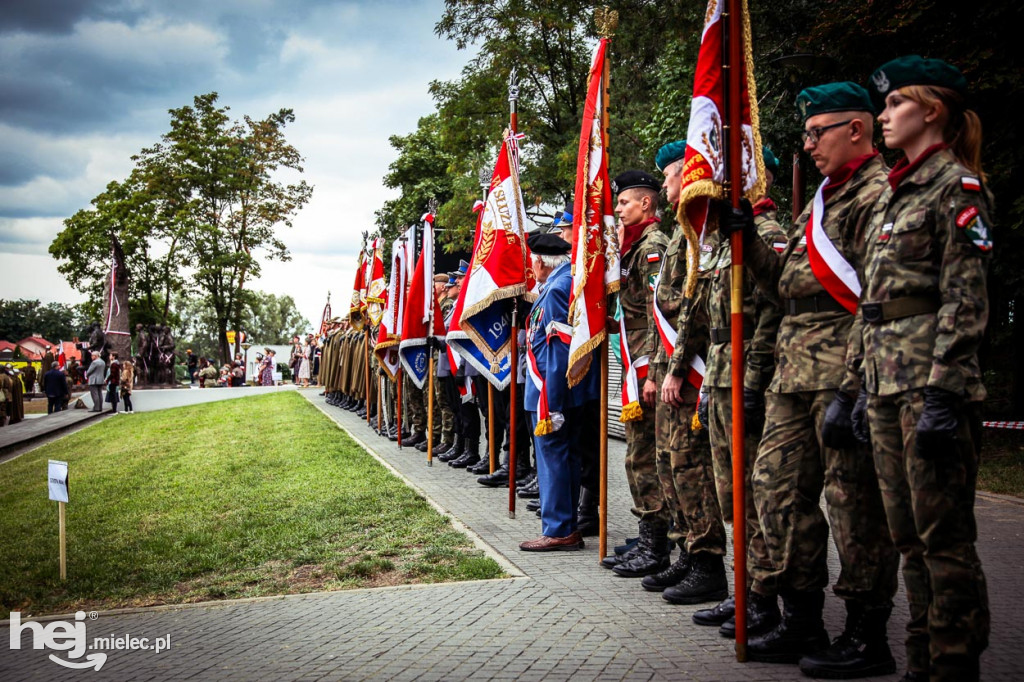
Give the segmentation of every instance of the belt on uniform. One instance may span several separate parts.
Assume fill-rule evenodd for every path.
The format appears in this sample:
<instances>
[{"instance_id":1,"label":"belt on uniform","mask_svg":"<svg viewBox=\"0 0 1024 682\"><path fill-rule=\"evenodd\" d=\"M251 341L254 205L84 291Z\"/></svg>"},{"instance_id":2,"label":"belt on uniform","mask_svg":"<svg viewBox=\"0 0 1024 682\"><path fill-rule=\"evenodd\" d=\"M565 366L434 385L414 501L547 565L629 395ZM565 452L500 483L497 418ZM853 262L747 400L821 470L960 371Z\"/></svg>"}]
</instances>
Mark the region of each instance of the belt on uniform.
<instances>
[{"instance_id":1,"label":"belt on uniform","mask_svg":"<svg viewBox=\"0 0 1024 682\"><path fill-rule=\"evenodd\" d=\"M630 319L625 321L625 329L628 331L633 331L643 329L647 329L648 325L646 318L639 318L635 319Z\"/></svg>"},{"instance_id":2,"label":"belt on uniform","mask_svg":"<svg viewBox=\"0 0 1024 682\"><path fill-rule=\"evenodd\" d=\"M820 293L815 295L796 299L782 299L784 315L797 315L806 313L825 312L849 312L828 293Z\"/></svg>"},{"instance_id":3,"label":"belt on uniform","mask_svg":"<svg viewBox=\"0 0 1024 682\"><path fill-rule=\"evenodd\" d=\"M871 303L864 303L860 305L863 321L875 324L888 321L917 315L933 313L939 310L940 304L935 298L926 296L910 296L893 299L888 301Z\"/></svg>"},{"instance_id":4,"label":"belt on uniform","mask_svg":"<svg viewBox=\"0 0 1024 682\"><path fill-rule=\"evenodd\" d=\"M731 342L731 327L713 328L710 329L710 340L712 344L728 343ZM745 322L743 328L743 338L745 341L753 338L754 332L754 326Z\"/></svg>"}]
</instances>

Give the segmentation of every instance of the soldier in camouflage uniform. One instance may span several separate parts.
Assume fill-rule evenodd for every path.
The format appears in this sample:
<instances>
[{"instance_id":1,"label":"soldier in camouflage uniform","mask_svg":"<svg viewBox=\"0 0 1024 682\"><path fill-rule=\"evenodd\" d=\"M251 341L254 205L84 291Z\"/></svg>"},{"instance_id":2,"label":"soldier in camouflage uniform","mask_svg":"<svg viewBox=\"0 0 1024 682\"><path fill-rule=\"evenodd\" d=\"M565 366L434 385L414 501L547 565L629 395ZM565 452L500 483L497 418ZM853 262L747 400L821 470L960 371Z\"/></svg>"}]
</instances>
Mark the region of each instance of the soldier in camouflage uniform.
<instances>
[{"instance_id":1,"label":"soldier in camouflage uniform","mask_svg":"<svg viewBox=\"0 0 1024 682\"><path fill-rule=\"evenodd\" d=\"M432 383L434 396L433 443L433 452L434 456L450 449L454 439L454 425L455 415L447 393L444 387L445 382L449 379L446 361L442 360L443 352L435 348L430 351L434 356L435 377ZM438 273L433 276L433 283L435 298L439 301L442 317L445 313L445 303L448 299L444 295L444 289L449 279L448 274ZM419 451L426 452L427 448L426 440L416 446ZM450 307L455 306L452 301Z\"/></svg>"},{"instance_id":2,"label":"soldier in camouflage uniform","mask_svg":"<svg viewBox=\"0 0 1024 682\"><path fill-rule=\"evenodd\" d=\"M691 420L696 410L700 382L690 377L690 363L698 356L707 357L707 325L695 324L705 317L691 310L681 317L686 276L685 239L683 231L677 224L668 245L655 292L656 321L660 343L649 368L652 381L662 388L662 398L655 407L657 468L665 503L674 523L668 537L681 549L678 560L662 572L642 578L642 586L649 591L661 591L665 599L673 603L691 604L724 599L729 594L723 562L726 540L724 526L716 495L706 429L692 430ZM664 188L673 211L678 203L683 160L687 143L683 140L662 146L656 157L656 164L665 174ZM684 343L677 354L677 342L681 337ZM682 325L685 331L674 333Z\"/></svg>"},{"instance_id":3,"label":"soldier in camouflage uniform","mask_svg":"<svg viewBox=\"0 0 1024 682\"><path fill-rule=\"evenodd\" d=\"M862 381L861 409L841 409L864 437L870 423L870 438L891 534L904 559L903 576L911 611L906 646L910 680L978 680L980 655L987 646L990 620L985 577L974 545L977 534L974 510L980 424L977 413L984 395L977 354L988 318L986 273L992 249L989 214L993 200L984 186L980 162L981 124L973 111L965 109L966 81L957 69L939 60L910 56L896 59L877 69L870 80L886 146L906 152L893 169L871 217L867 236L858 336L853 339L848 356L849 373L844 388L848 404Z\"/></svg>"},{"instance_id":4,"label":"soldier in camouflage uniform","mask_svg":"<svg viewBox=\"0 0 1024 682\"><path fill-rule=\"evenodd\" d=\"M781 255L753 236L752 220L742 214L737 222L749 226L744 238L749 265L764 293L778 297L785 313L777 336L777 369L766 397L766 422L753 473L754 497L784 608L781 624L748 642L749 659L767 662L796 662L803 656L828 650L811 661L822 676L852 677L890 673L895 667L885 634L896 584L897 557L889 537L877 482L867 448L822 441L821 430L827 408L844 376L846 343L852 327L857 300L844 298L833 273L840 265L833 257L831 268L821 264L831 252L853 273L862 260L865 228L873 205L885 186L885 165L872 144L872 105L866 91L854 83L832 83L803 90L796 100L804 119L804 146L825 178L812 205L796 220L790 241ZM834 589L847 606L847 628L831 647L822 619L824 589L828 583L826 542L830 526L842 568ZM823 489L829 518L827 523L819 503ZM722 223L728 231L735 227L736 212ZM819 206L821 216L812 215L814 206Z\"/></svg>"},{"instance_id":5,"label":"soldier in camouflage uniform","mask_svg":"<svg viewBox=\"0 0 1024 682\"><path fill-rule=\"evenodd\" d=\"M763 633L777 625L779 618L775 582L772 578L773 565L766 546L752 490L752 473L763 426L765 409L764 394L774 374L774 346L782 314L777 302L758 288L749 269L745 274L743 309L744 365L743 387L746 436L744 440L746 481L745 528L746 532L748 583L749 589L747 631L750 636ZM731 300L732 276L732 255L730 241L716 232L704 237L713 252L702 261L702 268L710 271L710 290L708 296L708 309L710 345L703 391L708 394L711 448L717 491L723 517L727 522L732 520L733 505ZM778 169L778 161L766 147L762 152L767 178L766 194L752 208L757 236L768 247L781 253L787 241L785 233L777 221L775 204L767 195ZM729 605L722 605L717 614L703 613L698 617L700 624L713 625L722 618L720 631L724 636L735 637L735 614L728 614Z\"/></svg>"},{"instance_id":6,"label":"soldier in camouflage uniform","mask_svg":"<svg viewBox=\"0 0 1024 682\"><path fill-rule=\"evenodd\" d=\"M612 186L618 195L615 212L621 222L621 274L619 297L628 350L635 368L654 356L661 344L655 323L653 310L654 284L668 244L668 237L662 232L656 214L661 184L644 171L627 171L614 178ZM655 417L658 386L649 378L644 379L645 370L638 381L642 414L641 419L625 422L627 449L625 463L627 478L634 504L632 511L639 519L640 540L632 550L621 556L608 557L601 562L622 577L640 577L659 572L668 567L669 557L666 547L669 516L657 470L655 434Z\"/></svg>"}]
</instances>

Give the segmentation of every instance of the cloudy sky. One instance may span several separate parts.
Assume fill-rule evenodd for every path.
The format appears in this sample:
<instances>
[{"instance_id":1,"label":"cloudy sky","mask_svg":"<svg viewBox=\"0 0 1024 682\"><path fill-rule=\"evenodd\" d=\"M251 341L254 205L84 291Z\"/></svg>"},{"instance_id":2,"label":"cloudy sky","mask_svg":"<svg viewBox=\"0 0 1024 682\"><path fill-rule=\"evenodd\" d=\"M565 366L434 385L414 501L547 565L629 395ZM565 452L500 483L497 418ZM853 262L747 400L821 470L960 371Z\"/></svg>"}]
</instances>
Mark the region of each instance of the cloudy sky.
<instances>
[{"instance_id":1,"label":"cloudy sky","mask_svg":"<svg viewBox=\"0 0 1024 682\"><path fill-rule=\"evenodd\" d=\"M130 155L156 142L169 127L168 109L190 105L194 95L215 91L237 120L246 114L258 119L285 106L294 109L297 121L286 129L287 138L305 156L305 180L315 186L313 198L281 235L293 255L289 263L266 262L262 278L252 287L293 296L304 316L318 324L328 288L337 310L349 297L361 231L373 228L373 211L394 194L380 183L395 155L387 136L414 131L417 119L433 110L427 87L431 79L454 79L469 56L432 34L443 0L6 0L0 3L0 283L0 298L27 298L70 303L82 300L59 273L47 250L63 220L88 204L112 180L121 180L131 171Z\"/></svg>"}]
</instances>

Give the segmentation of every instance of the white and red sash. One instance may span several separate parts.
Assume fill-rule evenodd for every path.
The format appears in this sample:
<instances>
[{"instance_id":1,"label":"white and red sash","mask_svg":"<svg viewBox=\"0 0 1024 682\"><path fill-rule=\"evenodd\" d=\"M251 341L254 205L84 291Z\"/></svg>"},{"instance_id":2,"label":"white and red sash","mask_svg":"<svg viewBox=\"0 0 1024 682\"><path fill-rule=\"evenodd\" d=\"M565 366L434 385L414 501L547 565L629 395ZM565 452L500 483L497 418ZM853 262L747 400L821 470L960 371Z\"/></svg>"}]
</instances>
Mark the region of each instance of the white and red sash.
<instances>
[{"instance_id":1,"label":"white and red sash","mask_svg":"<svg viewBox=\"0 0 1024 682\"><path fill-rule=\"evenodd\" d=\"M825 211L823 191L830 181L827 177L817 189L812 206L812 210L806 229L807 253L812 270L817 280L830 295L852 315L856 312L861 292L861 286L855 269L844 257L825 232L822 222L822 217Z\"/></svg>"},{"instance_id":2,"label":"white and red sash","mask_svg":"<svg viewBox=\"0 0 1024 682\"><path fill-rule=\"evenodd\" d=\"M649 356L645 355L635 359L630 356L624 319L624 315L620 315L620 348L623 365L622 408L620 419L623 423L643 419L643 410L640 400L640 385L647 377L649 361Z\"/></svg>"},{"instance_id":3,"label":"white and red sash","mask_svg":"<svg viewBox=\"0 0 1024 682\"><path fill-rule=\"evenodd\" d=\"M678 336L678 332L669 322L663 311L659 308L657 296L655 296L653 308L656 325L664 348L668 357L673 356ZM702 385L706 368L703 359L698 355L694 355L689 368L686 380L694 386L699 391ZM663 273L664 267L664 261L655 282L656 291Z\"/></svg>"}]
</instances>

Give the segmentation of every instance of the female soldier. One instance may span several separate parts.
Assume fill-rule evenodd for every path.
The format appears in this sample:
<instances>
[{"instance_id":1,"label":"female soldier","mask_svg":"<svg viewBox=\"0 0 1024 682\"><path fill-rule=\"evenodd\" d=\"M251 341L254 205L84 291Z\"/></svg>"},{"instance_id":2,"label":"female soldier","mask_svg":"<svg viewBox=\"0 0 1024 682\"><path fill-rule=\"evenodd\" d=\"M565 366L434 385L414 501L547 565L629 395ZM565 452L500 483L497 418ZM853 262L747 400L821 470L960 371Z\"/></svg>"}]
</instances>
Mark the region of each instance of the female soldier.
<instances>
[{"instance_id":1,"label":"female soldier","mask_svg":"<svg viewBox=\"0 0 1024 682\"><path fill-rule=\"evenodd\" d=\"M850 344L848 389L862 380L876 468L892 538L904 557L903 574L910 607L907 642L908 680L978 680L980 656L988 643L989 613L985 578L974 545L977 536L974 509L979 437L978 407L984 396L977 354L988 317L986 271L992 248L989 218L991 203L980 164L981 126L976 114L965 107L966 81L956 68L939 60L907 55L886 63L872 74L870 90L881 112L878 117L886 147L903 151L875 208L868 232L859 315L862 333ZM853 412L853 425L862 437L867 435L862 402Z\"/></svg>"}]
</instances>

